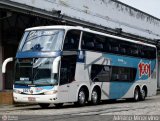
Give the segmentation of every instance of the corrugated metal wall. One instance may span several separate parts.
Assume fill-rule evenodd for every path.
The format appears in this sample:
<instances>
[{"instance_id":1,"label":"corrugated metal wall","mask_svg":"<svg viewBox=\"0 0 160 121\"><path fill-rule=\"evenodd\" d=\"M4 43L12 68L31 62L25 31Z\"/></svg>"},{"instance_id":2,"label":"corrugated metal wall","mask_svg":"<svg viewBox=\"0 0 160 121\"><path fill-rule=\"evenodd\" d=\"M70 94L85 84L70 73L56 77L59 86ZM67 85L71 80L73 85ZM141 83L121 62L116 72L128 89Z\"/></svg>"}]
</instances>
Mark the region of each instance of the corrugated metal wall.
<instances>
[{"instance_id":1,"label":"corrugated metal wall","mask_svg":"<svg viewBox=\"0 0 160 121\"><path fill-rule=\"evenodd\" d=\"M113 28L113 29L118 28L122 28L123 31L128 33L135 34L139 36L141 36L153 39L159 39L160 37L160 30L159 32L160 26L160 20L154 17L135 9L128 6L115 1L109 0L79 0L81 1L73 0L9 0L15 2L20 3L42 9L48 11L52 12L57 11L61 11L62 18L64 16L69 16L69 17L84 21L89 22L106 27Z\"/></svg>"}]
</instances>

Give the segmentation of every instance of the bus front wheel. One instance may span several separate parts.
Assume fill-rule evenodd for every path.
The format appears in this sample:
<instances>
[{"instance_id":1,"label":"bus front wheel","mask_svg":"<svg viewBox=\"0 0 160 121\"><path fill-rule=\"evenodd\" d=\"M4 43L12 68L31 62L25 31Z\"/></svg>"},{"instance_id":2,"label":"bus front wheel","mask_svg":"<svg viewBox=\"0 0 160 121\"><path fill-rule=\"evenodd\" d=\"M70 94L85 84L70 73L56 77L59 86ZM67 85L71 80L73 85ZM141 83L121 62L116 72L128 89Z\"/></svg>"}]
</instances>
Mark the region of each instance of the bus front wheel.
<instances>
[{"instance_id":1,"label":"bus front wheel","mask_svg":"<svg viewBox=\"0 0 160 121\"><path fill-rule=\"evenodd\" d=\"M39 105L40 107L46 109L44 108L48 108L50 104L48 103L39 103Z\"/></svg>"},{"instance_id":2,"label":"bus front wheel","mask_svg":"<svg viewBox=\"0 0 160 121\"><path fill-rule=\"evenodd\" d=\"M95 89L97 88L93 89L91 96L91 104L96 105L100 102L99 94L97 89Z\"/></svg>"}]
</instances>

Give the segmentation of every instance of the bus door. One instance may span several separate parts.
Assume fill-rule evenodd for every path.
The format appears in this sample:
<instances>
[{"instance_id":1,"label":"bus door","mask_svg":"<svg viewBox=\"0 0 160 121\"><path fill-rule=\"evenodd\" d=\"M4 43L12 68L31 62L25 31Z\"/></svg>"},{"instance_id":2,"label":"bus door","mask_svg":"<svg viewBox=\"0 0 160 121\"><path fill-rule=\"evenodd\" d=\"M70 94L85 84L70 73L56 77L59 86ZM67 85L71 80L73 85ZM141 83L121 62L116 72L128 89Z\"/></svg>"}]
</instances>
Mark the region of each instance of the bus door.
<instances>
[{"instance_id":1,"label":"bus door","mask_svg":"<svg viewBox=\"0 0 160 121\"><path fill-rule=\"evenodd\" d=\"M75 72L76 62L74 58L70 57L62 57L61 63L60 74L59 91L58 89L59 93L59 97L58 97L62 102L71 101L70 94L71 96L73 91L72 88L73 90L73 86L72 82L74 81Z\"/></svg>"},{"instance_id":2,"label":"bus door","mask_svg":"<svg viewBox=\"0 0 160 121\"><path fill-rule=\"evenodd\" d=\"M77 88L74 82L75 72L77 57L77 53L79 45L80 36L81 32L80 30L69 30L66 35L64 42L63 51L63 56L61 61L60 78L60 92L59 92L61 96L60 95L61 100L64 100L64 102L69 101L74 101L76 96L76 90Z\"/></svg>"}]
</instances>

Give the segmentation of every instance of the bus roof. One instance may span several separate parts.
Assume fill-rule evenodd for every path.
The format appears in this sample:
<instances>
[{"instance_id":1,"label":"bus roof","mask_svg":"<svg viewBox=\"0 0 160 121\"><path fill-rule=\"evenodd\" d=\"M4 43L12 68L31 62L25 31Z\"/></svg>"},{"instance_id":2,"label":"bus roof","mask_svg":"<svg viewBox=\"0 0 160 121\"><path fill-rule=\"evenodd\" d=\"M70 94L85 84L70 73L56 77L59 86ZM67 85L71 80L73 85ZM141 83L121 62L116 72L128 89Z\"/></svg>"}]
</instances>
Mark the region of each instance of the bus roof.
<instances>
[{"instance_id":1,"label":"bus roof","mask_svg":"<svg viewBox=\"0 0 160 121\"><path fill-rule=\"evenodd\" d=\"M42 26L29 28L24 31L28 31L41 30L56 29L60 29L69 30L74 29L83 31L90 32L96 34L107 36L113 38L126 41L138 44L147 45L145 46L155 47L156 49L156 46L151 44L146 43L139 41L134 40L125 38L112 35L100 32L98 32L93 30L87 29L89 28L84 28L80 26L72 26L58 25L54 25L52 26Z\"/></svg>"}]
</instances>

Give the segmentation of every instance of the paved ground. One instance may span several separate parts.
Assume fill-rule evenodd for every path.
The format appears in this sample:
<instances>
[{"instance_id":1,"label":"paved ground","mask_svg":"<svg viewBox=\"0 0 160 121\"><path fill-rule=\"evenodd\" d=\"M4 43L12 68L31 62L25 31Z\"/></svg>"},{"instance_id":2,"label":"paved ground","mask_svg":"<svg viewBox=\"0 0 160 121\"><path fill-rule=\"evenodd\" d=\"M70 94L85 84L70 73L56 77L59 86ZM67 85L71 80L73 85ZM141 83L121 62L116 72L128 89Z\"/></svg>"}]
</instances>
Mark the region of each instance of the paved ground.
<instances>
[{"instance_id":1,"label":"paved ground","mask_svg":"<svg viewBox=\"0 0 160 121\"><path fill-rule=\"evenodd\" d=\"M60 109L56 109L53 104L47 109L41 109L38 105L24 106L17 106L19 107L11 106L5 106L5 105L0 107L0 115L2 116L3 120L7 118L9 118L6 120L33 121L37 121L35 120L42 121L85 121L83 120L90 121L100 121L125 120L125 121L132 120L137 120L135 121L141 120L145 120L160 121L160 94L156 96L147 98L145 101L135 102L129 102L124 100L120 100L115 102L105 101L107 102L102 102L100 105L94 106L77 107L71 104L67 104L63 107ZM0 119L1 121L1 116Z\"/></svg>"}]
</instances>

